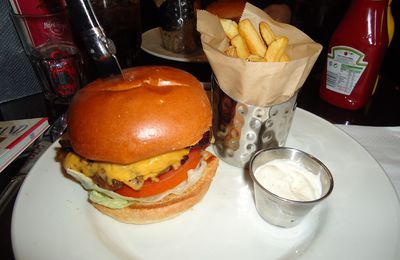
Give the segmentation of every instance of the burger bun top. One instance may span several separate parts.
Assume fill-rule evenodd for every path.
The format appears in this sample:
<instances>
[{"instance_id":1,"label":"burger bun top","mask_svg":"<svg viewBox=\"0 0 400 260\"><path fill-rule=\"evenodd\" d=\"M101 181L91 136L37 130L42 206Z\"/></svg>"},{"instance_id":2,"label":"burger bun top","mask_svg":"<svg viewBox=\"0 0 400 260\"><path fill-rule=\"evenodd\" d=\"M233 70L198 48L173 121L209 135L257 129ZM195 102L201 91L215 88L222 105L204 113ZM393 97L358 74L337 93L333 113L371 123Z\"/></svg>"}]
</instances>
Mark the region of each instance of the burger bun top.
<instances>
[{"instance_id":1,"label":"burger bun top","mask_svg":"<svg viewBox=\"0 0 400 260\"><path fill-rule=\"evenodd\" d=\"M152 66L128 68L123 71L123 77L119 76L105 79L99 79L87 85L78 92L73 99L68 110L68 134L73 149L76 153L89 160L108 162L122 164L127 164L169 152L182 149L197 143L211 126L212 114L210 102L200 82L192 75L184 71L172 67Z\"/></svg>"}]
</instances>

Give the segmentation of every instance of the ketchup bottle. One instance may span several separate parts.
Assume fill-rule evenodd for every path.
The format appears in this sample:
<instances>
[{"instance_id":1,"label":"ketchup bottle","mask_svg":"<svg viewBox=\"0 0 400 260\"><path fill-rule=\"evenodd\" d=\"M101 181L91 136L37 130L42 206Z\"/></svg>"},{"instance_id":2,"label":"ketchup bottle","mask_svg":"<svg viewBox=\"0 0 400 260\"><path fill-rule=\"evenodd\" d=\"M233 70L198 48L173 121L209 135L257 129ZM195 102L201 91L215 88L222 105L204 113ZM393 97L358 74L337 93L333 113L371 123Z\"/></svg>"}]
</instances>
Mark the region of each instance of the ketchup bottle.
<instances>
[{"instance_id":1,"label":"ketchup bottle","mask_svg":"<svg viewBox=\"0 0 400 260\"><path fill-rule=\"evenodd\" d=\"M346 14L334 33L331 39L328 49L327 60L321 82L320 91L320 97L329 103L345 109L354 110L361 108L366 104L372 93L388 44L387 17L387 0L353 0Z\"/></svg>"}]
</instances>

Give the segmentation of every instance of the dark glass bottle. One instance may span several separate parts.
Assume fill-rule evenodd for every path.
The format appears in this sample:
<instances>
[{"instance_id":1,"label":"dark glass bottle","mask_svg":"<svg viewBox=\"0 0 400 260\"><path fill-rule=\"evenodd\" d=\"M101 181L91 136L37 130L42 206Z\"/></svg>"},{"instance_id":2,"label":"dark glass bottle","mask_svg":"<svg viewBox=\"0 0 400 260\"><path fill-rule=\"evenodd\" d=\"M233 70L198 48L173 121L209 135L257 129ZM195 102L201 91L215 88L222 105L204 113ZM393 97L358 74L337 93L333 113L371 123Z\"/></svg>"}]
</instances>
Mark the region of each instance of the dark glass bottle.
<instances>
[{"instance_id":1,"label":"dark glass bottle","mask_svg":"<svg viewBox=\"0 0 400 260\"><path fill-rule=\"evenodd\" d=\"M90 0L98 20L105 32L106 36L112 40L116 47L116 55L122 68L131 67L135 65L135 60L140 52L141 40L141 23L140 0Z\"/></svg>"},{"instance_id":2,"label":"dark glass bottle","mask_svg":"<svg viewBox=\"0 0 400 260\"><path fill-rule=\"evenodd\" d=\"M196 29L196 17L194 4L195 0L166 0L160 5L159 9L161 14L161 32L164 48L177 53L191 53L197 50L199 46L199 35Z\"/></svg>"}]
</instances>

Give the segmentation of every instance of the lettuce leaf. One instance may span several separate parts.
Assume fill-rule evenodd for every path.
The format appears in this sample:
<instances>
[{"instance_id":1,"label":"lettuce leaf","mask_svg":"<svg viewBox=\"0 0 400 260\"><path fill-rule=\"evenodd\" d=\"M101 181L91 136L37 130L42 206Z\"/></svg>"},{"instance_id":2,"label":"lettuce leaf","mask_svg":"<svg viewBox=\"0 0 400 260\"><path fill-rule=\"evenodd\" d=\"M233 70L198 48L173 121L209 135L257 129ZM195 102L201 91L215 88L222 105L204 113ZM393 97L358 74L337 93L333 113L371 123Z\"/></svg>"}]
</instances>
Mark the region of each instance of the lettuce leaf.
<instances>
[{"instance_id":1,"label":"lettuce leaf","mask_svg":"<svg viewBox=\"0 0 400 260\"><path fill-rule=\"evenodd\" d=\"M89 192L89 200L96 203L107 207L113 209L119 209L127 207L134 203L124 199L118 198L111 198L95 190L93 190Z\"/></svg>"}]
</instances>

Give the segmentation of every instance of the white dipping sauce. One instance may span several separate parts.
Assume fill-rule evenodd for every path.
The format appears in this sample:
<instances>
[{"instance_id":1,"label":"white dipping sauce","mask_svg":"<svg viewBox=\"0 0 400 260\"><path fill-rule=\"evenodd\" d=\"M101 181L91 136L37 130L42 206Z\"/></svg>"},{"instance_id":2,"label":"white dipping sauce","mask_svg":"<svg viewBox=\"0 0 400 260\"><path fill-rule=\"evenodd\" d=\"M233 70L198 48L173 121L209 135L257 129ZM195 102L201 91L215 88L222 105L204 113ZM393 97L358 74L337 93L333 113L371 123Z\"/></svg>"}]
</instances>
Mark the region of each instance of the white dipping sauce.
<instances>
[{"instance_id":1,"label":"white dipping sauce","mask_svg":"<svg viewBox=\"0 0 400 260\"><path fill-rule=\"evenodd\" d=\"M287 159L276 159L265 164L256 169L254 175L258 182L266 189L274 194L287 199L299 201L311 201L320 198L322 191L322 187L319 174L317 176L297 163Z\"/></svg>"}]
</instances>

